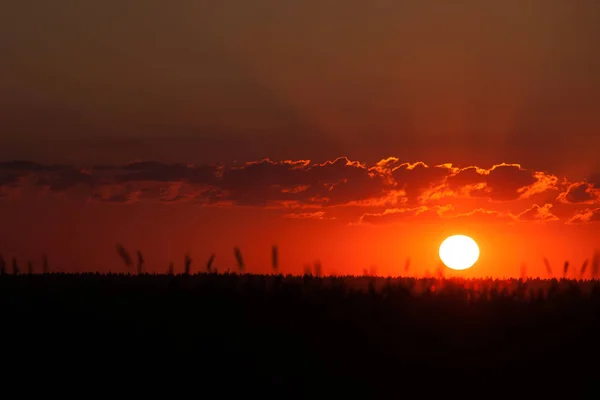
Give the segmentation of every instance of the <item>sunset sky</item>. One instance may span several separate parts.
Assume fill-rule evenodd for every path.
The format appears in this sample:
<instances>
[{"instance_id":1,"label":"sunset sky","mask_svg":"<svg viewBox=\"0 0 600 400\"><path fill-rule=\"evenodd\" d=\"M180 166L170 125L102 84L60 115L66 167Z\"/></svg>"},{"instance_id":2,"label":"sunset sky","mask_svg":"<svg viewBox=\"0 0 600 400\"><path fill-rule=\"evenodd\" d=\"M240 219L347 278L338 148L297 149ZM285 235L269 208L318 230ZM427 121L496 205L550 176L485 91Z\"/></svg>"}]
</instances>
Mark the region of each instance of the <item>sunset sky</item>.
<instances>
[{"instance_id":1,"label":"sunset sky","mask_svg":"<svg viewBox=\"0 0 600 400\"><path fill-rule=\"evenodd\" d=\"M214 251L218 269L234 267L233 246L241 246L249 271L268 272L271 244L279 244L283 272L301 273L304 265L321 259L325 273L358 273L372 268L381 274L401 274L407 257L412 257L411 274L433 273L438 264L437 247L449 233L470 234L481 246L481 259L474 268L456 275L518 276L524 262L530 275L546 275L542 257L548 257L557 275L568 258L578 269L600 244L600 4L597 0L519 0L489 1L377 0L283 1L109 0L94 2L75 0L8 0L0 5L0 254L38 263L46 252L54 269L73 270L122 270L114 245L121 241L130 251L143 250L149 270L164 271L172 260L180 270L187 250L194 260L191 270L200 269Z\"/></svg>"}]
</instances>

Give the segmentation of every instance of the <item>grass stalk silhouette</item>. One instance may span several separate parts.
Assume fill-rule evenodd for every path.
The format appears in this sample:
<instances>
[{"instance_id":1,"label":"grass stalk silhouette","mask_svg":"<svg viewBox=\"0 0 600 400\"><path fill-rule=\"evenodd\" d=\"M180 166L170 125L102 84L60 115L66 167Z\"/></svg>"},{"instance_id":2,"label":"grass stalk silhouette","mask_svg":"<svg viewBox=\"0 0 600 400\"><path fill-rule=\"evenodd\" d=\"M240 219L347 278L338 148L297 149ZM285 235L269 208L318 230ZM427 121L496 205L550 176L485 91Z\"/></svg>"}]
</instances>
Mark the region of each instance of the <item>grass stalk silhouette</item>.
<instances>
[{"instance_id":1,"label":"grass stalk silhouette","mask_svg":"<svg viewBox=\"0 0 600 400\"><path fill-rule=\"evenodd\" d=\"M525 264L522 264L520 268L520 279L523 281L525 281L527 277L527 268Z\"/></svg>"},{"instance_id":2,"label":"grass stalk silhouette","mask_svg":"<svg viewBox=\"0 0 600 400\"><path fill-rule=\"evenodd\" d=\"M208 273L212 272L212 266L216 255L213 253L208 260L206 266L206 270Z\"/></svg>"},{"instance_id":3,"label":"grass stalk silhouette","mask_svg":"<svg viewBox=\"0 0 600 400\"><path fill-rule=\"evenodd\" d=\"M583 264L580 270L580 279L584 277L588 264L588 260L586 259L583 263Z\"/></svg>"},{"instance_id":4,"label":"grass stalk silhouette","mask_svg":"<svg viewBox=\"0 0 600 400\"><path fill-rule=\"evenodd\" d=\"M124 247L123 245L119 244L116 245L117 252L120 258L121 258L128 270L132 269L133 265L133 262L131 257L128 252Z\"/></svg>"},{"instance_id":5,"label":"grass stalk silhouette","mask_svg":"<svg viewBox=\"0 0 600 400\"><path fill-rule=\"evenodd\" d=\"M234 247L234 254L237 264L238 268L242 273L245 269L245 265L241 251L239 247Z\"/></svg>"},{"instance_id":6,"label":"grass stalk silhouette","mask_svg":"<svg viewBox=\"0 0 600 400\"><path fill-rule=\"evenodd\" d=\"M312 271L310 266L309 264L305 264L303 270L303 275L307 276L308 275L312 275Z\"/></svg>"},{"instance_id":7,"label":"grass stalk silhouette","mask_svg":"<svg viewBox=\"0 0 600 400\"><path fill-rule=\"evenodd\" d=\"M138 275L142 275L143 274L144 266L145 261L142 253L139 249L137 252L137 259L138 257L137 266L137 271Z\"/></svg>"},{"instance_id":8,"label":"grass stalk silhouette","mask_svg":"<svg viewBox=\"0 0 600 400\"><path fill-rule=\"evenodd\" d=\"M13 257L12 262L13 275L19 275L19 268L18 263L16 258L14 258Z\"/></svg>"},{"instance_id":9,"label":"grass stalk silhouette","mask_svg":"<svg viewBox=\"0 0 600 400\"><path fill-rule=\"evenodd\" d=\"M185 255L184 262L184 271L185 275L190 275L191 266L192 260L189 254L189 253Z\"/></svg>"},{"instance_id":10,"label":"grass stalk silhouette","mask_svg":"<svg viewBox=\"0 0 600 400\"><path fill-rule=\"evenodd\" d=\"M552 276L552 269L548 259L545 257L543 259L546 269L547 273L551 278Z\"/></svg>"},{"instance_id":11,"label":"grass stalk silhouette","mask_svg":"<svg viewBox=\"0 0 600 400\"><path fill-rule=\"evenodd\" d=\"M322 265L320 261L318 260L314 262L314 275L317 277L321 277L322 275Z\"/></svg>"},{"instance_id":12,"label":"grass stalk silhouette","mask_svg":"<svg viewBox=\"0 0 600 400\"><path fill-rule=\"evenodd\" d=\"M369 270L369 274L372 276L377 276L377 266L373 265L374 266L371 266Z\"/></svg>"}]
</instances>

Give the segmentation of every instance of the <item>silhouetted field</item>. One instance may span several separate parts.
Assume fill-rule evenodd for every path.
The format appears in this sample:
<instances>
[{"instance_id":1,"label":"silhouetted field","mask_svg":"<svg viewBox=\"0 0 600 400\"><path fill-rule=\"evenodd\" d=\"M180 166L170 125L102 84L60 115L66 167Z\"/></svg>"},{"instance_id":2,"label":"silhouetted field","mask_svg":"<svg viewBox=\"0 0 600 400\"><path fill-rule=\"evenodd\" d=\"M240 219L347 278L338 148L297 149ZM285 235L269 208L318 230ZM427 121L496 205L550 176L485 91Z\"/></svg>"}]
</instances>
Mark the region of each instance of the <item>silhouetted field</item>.
<instances>
[{"instance_id":1,"label":"silhouetted field","mask_svg":"<svg viewBox=\"0 0 600 400\"><path fill-rule=\"evenodd\" d=\"M297 394L329 389L355 393L389 392L402 387L402 393L430 393L436 382L453 377L455 384L490 381L563 382L586 383L600 379L600 282L564 280L473 280L355 277L327 277L205 273L196 275L121 275L77 274L0 275L0 301L3 363L19 359L31 374L47 373L66 360L72 368L102 369L105 363L127 365L131 372L187 370L201 387L219 378L285 389Z\"/></svg>"}]
</instances>

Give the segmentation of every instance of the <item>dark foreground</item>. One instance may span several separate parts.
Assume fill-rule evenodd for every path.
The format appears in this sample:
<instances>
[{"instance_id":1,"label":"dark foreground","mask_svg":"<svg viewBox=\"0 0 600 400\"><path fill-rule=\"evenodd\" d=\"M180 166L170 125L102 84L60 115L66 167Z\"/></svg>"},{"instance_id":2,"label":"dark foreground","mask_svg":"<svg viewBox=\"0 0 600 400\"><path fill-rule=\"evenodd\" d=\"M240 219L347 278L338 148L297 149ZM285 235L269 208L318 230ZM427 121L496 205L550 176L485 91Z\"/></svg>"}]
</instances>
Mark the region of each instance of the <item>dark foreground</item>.
<instances>
[{"instance_id":1,"label":"dark foreground","mask_svg":"<svg viewBox=\"0 0 600 400\"><path fill-rule=\"evenodd\" d=\"M592 394L600 381L600 284L595 282L555 281L474 281L470 282L404 279L283 277L250 275L142 276L61 275L0 276L1 362L16 375L38 378L59 375L66 379L73 374L101 377L104 386L123 380L141 379L145 387L155 379L177 378L177 386L193 385L198 393L213 393L210 388L218 387L219 393L234 391L266 394L274 389L283 398L329 393L370 397L374 394L413 394L421 398L437 392L460 391L466 398L480 392L479 385L488 393L523 393L522 382L538 394L563 385Z\"/></svg>"}]
</instances>

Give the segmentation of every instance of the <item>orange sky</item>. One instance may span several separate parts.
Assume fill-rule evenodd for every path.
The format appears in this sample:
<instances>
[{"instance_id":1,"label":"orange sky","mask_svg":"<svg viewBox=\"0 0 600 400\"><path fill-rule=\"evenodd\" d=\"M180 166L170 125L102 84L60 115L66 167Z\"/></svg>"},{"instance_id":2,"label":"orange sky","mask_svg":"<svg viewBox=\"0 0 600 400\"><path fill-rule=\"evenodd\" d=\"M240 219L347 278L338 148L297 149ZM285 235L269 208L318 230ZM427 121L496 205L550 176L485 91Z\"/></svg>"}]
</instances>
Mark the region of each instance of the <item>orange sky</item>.
<instances>
[{"instance_id":1,"label":"orange sky","mask_svg":"<svg viewBox=\"0 0 600 400\"><path fill-rule=\"evenodd\" d=\"M516 276L525 262L531 275L546 275L542 259L548 256L557 271L561 271L563 260L570 260L578 269L599 245L597 231L600 220L600 181L576 181L544 171L531 170L516 164L477 167L429 166L423 163L406 163L390 157L372 165L339 158L325 163L265 160L234 165L200 165L147 162L116 166L77 167L17 162L0 164L2 183L1 217L2 251L6 257L39 258L46 251L56 267L67 269L118 270L121 266L113 246L119 241L133 251L140 249L145 253L149 270L164 271L171 260L182 268L184 253L189 251L195 260L194 268L200 269L213 251L217 254L215 265L222 269L234 267L233 246L241 246L250 271L268 272L271 244L279 244L283 272L302 273L304 264L320 259L326 272L361 274L365 268L384 274L401 275L407 256L412 259L410 274L434 273L438 265L437 248L446 235L461 233L473 236L481 246L481 261L465 275Z\"/></svg>"},{"instance_id":2,"label":"orange sky","mask_svg":"<svg viewBox=\"0 0 600 400\"><path fill-rule=\"evenodd\" d=\"M565 258L579 267L598 245L600 170L600 3L596 0L507 0L501 1L373 0L287 1L107 0L95 3L76 0L16 0L3 3L0 18L0 252L7 257L40 260L43 251L66 270L118 268L115 242L145 251L149 269L165 270L170 259L181 265L185 251L191 251L196 267L216 251L216 264L225 268L233 262L232 246L241 245L251 271L268 265L271 244L278 242L285 271L301 272L304 264L320 258L326 271L357 273L376 264L378 272L396 274L410 255L414 274L436 269L438 244L446 233L470 233L482 246L482 261L469 274L517 274L523 261L531 274L545 273L541 257L548 256L557 271Z\"/></svg>"}]
</instances>

